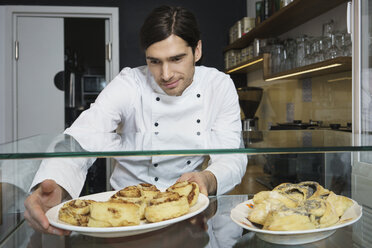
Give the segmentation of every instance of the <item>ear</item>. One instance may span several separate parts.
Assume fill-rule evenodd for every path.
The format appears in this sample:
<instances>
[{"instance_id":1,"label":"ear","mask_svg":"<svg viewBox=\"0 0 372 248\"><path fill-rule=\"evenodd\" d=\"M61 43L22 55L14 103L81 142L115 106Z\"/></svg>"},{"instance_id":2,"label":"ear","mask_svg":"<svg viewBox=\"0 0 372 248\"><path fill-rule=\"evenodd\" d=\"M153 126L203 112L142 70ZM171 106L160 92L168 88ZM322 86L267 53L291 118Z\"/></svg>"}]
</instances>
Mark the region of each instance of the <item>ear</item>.
<instances>
[{"instance_id":1,"label":"ear","mask_svg":"<svg viewBox=\"0 0 372 248\"><path fill-rule=\"evenodd\" d=\"M202 42L203 41L199 40L197 45L195 49L194 58L194 62L195 62L199 61L202 55Z\"/></svg>"}]
</instances>

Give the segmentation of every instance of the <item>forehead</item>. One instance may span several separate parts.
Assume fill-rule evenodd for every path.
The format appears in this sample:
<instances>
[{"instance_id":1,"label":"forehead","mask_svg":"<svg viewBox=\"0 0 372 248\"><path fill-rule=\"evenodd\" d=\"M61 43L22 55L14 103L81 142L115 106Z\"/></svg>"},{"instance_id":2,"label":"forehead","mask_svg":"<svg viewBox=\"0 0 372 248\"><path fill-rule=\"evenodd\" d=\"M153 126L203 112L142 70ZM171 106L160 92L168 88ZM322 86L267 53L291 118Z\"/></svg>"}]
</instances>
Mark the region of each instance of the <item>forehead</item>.
<instances>
[{"instance_id":1,"label":"forehead","mask_svg":"<svg viewBox=\"0 0 372 248\"><path fill-rule=\"evenodd\" d=\"M149 57L161 59L163 58L167 58L181 54L186 54L189 50L190 52L192 51L191 47L188 46L187 42L178 36L172 34L171 36L170 36L166 39L155 43L150 46L146 49L146 56Z\"/></svg>"}]
</instances>

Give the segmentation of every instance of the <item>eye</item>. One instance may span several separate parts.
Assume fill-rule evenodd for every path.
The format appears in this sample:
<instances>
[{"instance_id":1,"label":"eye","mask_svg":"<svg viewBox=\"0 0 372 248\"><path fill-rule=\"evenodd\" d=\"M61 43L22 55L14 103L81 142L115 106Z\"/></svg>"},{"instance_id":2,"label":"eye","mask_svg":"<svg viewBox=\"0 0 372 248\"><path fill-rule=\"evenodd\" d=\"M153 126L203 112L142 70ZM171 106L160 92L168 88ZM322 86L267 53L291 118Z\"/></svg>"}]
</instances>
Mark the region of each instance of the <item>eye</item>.
<instances>
[{"instance_id":1,"label":"eye","mask_svg":"<svg viewBox=\"0 0 372 248\"><path fill-rule=\"evenodd\" d=\"M181 57L174 57L170 60L173 62L178 62L183 58Z\"/></svg>"},{"instance_id":2,"label":"eye","mask_svg":"<svg viewBox=\"0 0 372 248\"><path fill-rule=\"evenodd\" d=\"M151 59L150 58L149 63L155 65L160 63L160 61L159 60L155 60Z\"/></svg>"}]
</instances>

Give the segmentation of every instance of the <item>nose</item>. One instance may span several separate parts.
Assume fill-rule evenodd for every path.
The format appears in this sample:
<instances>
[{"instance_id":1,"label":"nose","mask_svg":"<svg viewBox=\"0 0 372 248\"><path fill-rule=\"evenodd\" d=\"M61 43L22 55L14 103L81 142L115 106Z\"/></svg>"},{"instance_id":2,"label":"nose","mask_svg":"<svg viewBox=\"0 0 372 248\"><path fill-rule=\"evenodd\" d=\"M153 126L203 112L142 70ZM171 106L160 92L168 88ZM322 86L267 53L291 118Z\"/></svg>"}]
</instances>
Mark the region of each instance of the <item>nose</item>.
<instances>
[{"instance_id":1,"label":"nose","mask_svg":"<svg viewBox=\"0 0 372 248\"><path fill-rule=\"evenodd\" d=\"M164 63L162 66L161 76L162 80L167 81L171 80L173 76L173 72L172 72L171 68L168 63Z\"/></svg>"}]
</instances>

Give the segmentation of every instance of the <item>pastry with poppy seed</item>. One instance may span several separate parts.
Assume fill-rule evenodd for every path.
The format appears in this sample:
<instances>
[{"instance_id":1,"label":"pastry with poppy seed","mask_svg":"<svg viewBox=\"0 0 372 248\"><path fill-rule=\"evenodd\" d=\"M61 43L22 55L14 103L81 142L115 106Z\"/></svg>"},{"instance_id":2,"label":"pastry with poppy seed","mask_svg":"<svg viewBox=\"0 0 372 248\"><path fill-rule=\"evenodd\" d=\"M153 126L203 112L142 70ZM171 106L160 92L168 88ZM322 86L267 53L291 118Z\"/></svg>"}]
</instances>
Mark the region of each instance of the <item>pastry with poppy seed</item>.
<instances>
[{"instance_id":1,"label":"pastry with poppy seed","mask_svg":"<svg viewBox=\"0 0 372 248\"><path fill-rule=\"evenodd\" d=\"M291 198L287 195L279 191L262 191L254 196L253 201L255 206L251 213L249 214L248 219L253 222L258 224L263 225L268 215L271 211L275 211L283 206L290 208L296 207L299 202Z\"/></svg>"},{"instance_id":2,"label":"pastry with poppy seed","mask_svg":"<svg viewBox=\"0 0 372 248\"><path fill-rule=\"evenodd\" d=\"M316 227L309 217L309 216L305 209L300 207L294 208L288 208L283 206L276 211L271 211L267 218L263 227L263 229L267 230L276 231L284 231L303 230L314 229Z\"/></svg>"},{"instance_id":3,"label":"pastry with poppy seed","mask_svg":"<svg viewBox=\"0 0 372 248\"><path fill-rule=\"evenodd\" d=\"M262 225L264 229L275 231L303 230L328 227L336 224L347 209L351 207L354 203L352 200L344 196L337 195L333 192L322 187L318 182L307 181L296 184L288 183L280 184L271 191L262 191L256 194L253 198L254 207L249 213L247 217L251 222Z\"/></svg>"}]
</instances>

